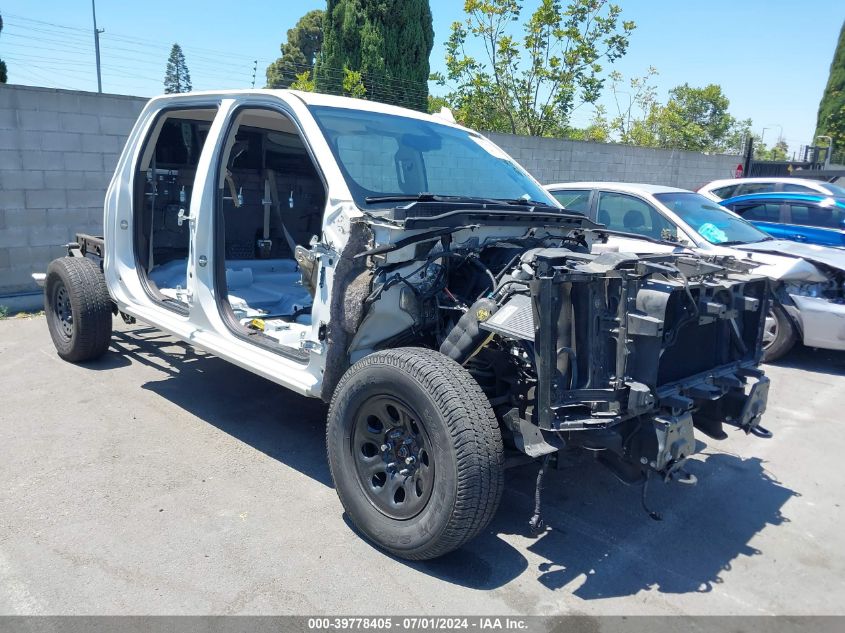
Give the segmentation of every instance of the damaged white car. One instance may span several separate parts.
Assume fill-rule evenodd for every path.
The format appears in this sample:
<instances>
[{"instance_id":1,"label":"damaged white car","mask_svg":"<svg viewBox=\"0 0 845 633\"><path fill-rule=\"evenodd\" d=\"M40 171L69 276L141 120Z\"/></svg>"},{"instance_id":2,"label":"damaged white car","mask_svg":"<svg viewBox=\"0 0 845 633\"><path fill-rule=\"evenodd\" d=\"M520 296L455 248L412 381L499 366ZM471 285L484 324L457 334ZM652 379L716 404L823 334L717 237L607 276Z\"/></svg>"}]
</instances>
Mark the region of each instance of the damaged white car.
<instances>
[{"instance_id":1,"label":"damaged white car","mask_svg":"<svg viewBox=\"0 0 845 633\"><path fill-rule=\"evenodd\" d=\"M605 182L555 183L546 187L567 209L579 211L611 230L611 246L627 252L671 252L683 247L690 247L709 254L731 255L760 264L754 271L772 278L775 301L767 319L764 337L764 361L774 360L786 354L797 341L822 349L845 350L845 249L803 244L792 241L774 239L737 215L699 194L680 189L655 185Z\"/></svg>"},{"instance_id":2,"label":"damaged white car","mask_svg":"<svg viewBox=\"0 0 845 633\"><path fill-rule=\"evenodd\" d=\"M327 450L334 486L349 517L364 535L394 554L411 559L433 558L459 547L485 528L501 502L504 466L541 460L541 475L563 449L587 449L627 482L647 482L650 476L691 482L684 463L696 451L694 428L715 438L727 438L725 426L768 437L760 423L770 383L758 366L769 293L768 280L731 258L665 254L644 257L588 252L597 225L584 216L565 212L521 167L481 134L425 114L376 103L317 94L257 90L176 95L151 100L139 117L120 158L105 201L104 236L80 235L43 275L48 328L60 356L75 362L94 360L108 349L113 315L144 322L299 393L328 401ZM538 478L532 528L540 527ZM298 412L278 411L280 419Z\"/></svg>"}]
</instances>

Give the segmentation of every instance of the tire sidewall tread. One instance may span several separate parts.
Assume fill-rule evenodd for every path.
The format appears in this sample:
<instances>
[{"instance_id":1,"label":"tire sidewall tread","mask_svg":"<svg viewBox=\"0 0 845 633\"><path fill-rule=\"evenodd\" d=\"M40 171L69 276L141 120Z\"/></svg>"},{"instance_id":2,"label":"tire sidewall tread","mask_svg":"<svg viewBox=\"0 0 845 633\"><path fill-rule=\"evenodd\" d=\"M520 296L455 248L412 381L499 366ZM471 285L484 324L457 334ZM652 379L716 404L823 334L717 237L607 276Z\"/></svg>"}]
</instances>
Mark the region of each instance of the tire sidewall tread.
<instances>
[{"instance_id":1,"label":"tire sidewall tread","mask_svg":"<svg viewBox=\"0 0 845 633\"><path fill-rule=\"evenodd\" d=\"M107 350L112 335L112 305L103 274L94 262L84 257L62 257L52 261L48 267L45 283L45 312L51 337L60 357L71 362L82 362L97 359ZM54 296L60 284L64 286L68 294L73 316L72 333L69 339L59 330L54 309Z\"/></svg>"},{"instance_id":2,"label":"tire sidewall tread","mask_svg":"<svg viewBox=\"0 0 845 633\"><path fill-rule=\"evenodd\" d=\"M477 535L491 520L499 504L503 485L503 448L498 424L486 396L466 369L436 351L420 348L399 348L374 353L361 360L346 372L336 388L330 405L327 429L327 450L330 468L338 495L351 520L364 535L397 556L417 560L437 557L456 549ZM421 418L432 444L435 472L434 488L431 499L419 515L407 520L393 520L376 510L361 489L352 459L344 453L349 447L356 410L367 398L384 393L385 387L394 396L409 403Z\"/></svg>"}]
</instances>

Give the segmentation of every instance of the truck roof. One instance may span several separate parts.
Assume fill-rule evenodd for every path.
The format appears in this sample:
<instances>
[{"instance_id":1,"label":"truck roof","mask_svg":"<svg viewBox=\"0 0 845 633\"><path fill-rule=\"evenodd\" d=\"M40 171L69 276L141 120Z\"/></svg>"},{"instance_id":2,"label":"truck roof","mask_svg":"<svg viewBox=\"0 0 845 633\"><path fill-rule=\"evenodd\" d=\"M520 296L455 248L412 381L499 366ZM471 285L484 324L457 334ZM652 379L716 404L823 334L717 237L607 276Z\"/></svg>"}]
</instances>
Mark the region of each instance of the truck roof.
<instances>
[{"instance_id":1,"label":"truck roof","mask_svg":"<svg viewBox=\"0 0 845 633\"><path fill-rule=\"evenodd\" d=\"M238 89L232 90L198 91L185 93L161 95L153 98L156 102L168 104L203 96L210 96L235 98L239 96L256 95L269 95L281 97L285 95L294 95L308 105L323 106L351 109L394 115L417 119L462 129L467 129L443 117L401 107L362 99L319 93L285 89Z\"/></svg>"}]
</instances>

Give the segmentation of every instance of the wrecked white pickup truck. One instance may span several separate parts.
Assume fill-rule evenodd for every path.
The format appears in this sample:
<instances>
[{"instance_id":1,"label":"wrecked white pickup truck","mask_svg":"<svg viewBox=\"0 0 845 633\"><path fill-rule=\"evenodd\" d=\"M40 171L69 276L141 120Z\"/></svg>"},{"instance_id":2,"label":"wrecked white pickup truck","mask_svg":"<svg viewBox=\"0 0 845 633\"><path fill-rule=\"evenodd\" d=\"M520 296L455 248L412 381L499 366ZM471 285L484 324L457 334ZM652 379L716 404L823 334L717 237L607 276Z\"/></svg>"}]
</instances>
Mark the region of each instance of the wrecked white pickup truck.
<instances>
[{"instance_id":1,"label":"wrecked white pickup truck","mask_svg":"<svg viewBox=\"0 0 845 633\"><path fill-rule=\"evenodd\" d=\"M541 475L563 448L587 448L626 482L647 482L650 475L691 481L683 463L695 451L694 427L714 438L725 438L725 425L767 436L760 424L769 383L758 367L769 282L730 258L666 255L588 254L595 224L583 216L565 212L526 172L483 136L439 118L390 106L324 95L259 90L167 96L149 101L127 141L105 200L104 237L81 235L43 277L48 327L61 357L74 362L92 360L108 350L113 315L140 320L301 394L328 401L327 450L332 477L344 509L363 534L396 555L414 560L435 557L461 546L487 526L501 500L505 464L541 460ZM539 481L533 526L539 528Z\"/></svg>"}]
</instances>

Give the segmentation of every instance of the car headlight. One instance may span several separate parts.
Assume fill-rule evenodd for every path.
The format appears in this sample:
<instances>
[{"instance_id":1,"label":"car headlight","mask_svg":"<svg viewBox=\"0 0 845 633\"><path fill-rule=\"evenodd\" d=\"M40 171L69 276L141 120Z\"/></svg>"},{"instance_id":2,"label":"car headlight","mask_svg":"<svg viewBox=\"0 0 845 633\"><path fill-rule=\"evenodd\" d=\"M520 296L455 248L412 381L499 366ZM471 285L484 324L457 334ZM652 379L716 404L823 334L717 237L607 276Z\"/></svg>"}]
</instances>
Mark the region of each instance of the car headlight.
<instances>
[{"instance_id":1,"label":"car headlight","mask_svg":"<svg viewBox=\"0 0 845 633\"><path fill-rule=\"evenodd\" d=\"M810 297L821 297L825 295L828 284L820 283L797 283L793 282L786 285L787 294Z\"/></svg>"}]
</instances>

